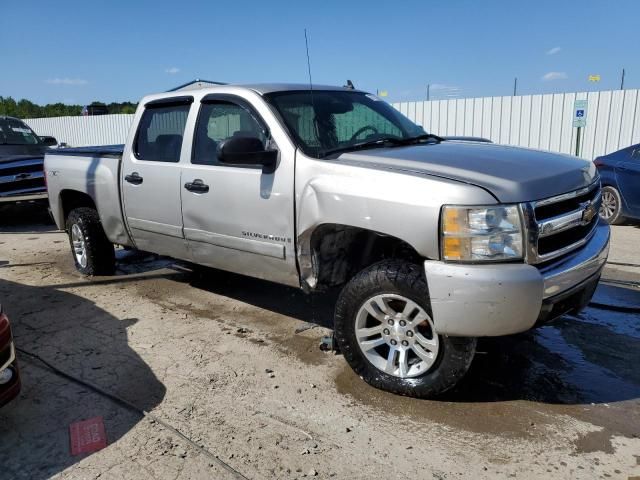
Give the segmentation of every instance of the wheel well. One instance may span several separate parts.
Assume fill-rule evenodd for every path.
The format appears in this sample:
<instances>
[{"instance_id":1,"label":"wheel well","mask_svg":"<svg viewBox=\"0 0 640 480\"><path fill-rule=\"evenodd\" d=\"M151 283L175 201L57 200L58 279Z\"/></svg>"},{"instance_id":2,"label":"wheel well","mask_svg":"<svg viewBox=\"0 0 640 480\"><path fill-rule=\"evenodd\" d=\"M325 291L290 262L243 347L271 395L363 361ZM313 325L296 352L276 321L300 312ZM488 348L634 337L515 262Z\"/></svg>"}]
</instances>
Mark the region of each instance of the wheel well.
<instances>
[{"instance_id":1,"label":"wheel well","mask_svg":"<svg viewBox=\"0 0 640 480\"><path fill-rule=\"evenodd\" d=\"M97 210L95 203L89 195L85 193L72 190L63 190L60 194L60 203L62 210L63 218L65 225L69 214L74 209L84 207L92 208Z\"/></svg>"},{"instance_id":2,"label":"wheel well","mask_svg":"<svg viewBox=\"0 0 640 480\"><path fill-rule=\"evenodd\" d=\"M377 262L387 259L403 259L411 262L418 263L422 261L422 256L408 243L398 238L362 228L336 224L325 224L316 228L312 234L310 243L316 288L323 288L341 285L348 281L361 270Z\"/></svg>"}]
</instances>

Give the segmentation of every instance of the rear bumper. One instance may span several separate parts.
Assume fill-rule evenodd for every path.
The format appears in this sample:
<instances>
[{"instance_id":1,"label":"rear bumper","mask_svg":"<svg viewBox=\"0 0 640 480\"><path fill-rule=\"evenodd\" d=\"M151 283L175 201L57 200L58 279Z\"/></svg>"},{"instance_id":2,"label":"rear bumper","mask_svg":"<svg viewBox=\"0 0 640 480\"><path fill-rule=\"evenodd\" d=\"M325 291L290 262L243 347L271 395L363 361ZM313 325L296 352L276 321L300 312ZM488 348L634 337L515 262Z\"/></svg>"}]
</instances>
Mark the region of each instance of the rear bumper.
<instances>
[{"instance_id":1,"label":"rear bumper","mask_svg":"<svg viewBox=\"0 0 640 480\"><path fill-rule=\"evenodd\" d=\"M586 245L572 255L541 269L528 264L502 264L480 265L453 264L436 261L425 261L425 269L435 327L438 333L454 336L501 336L520 332L530 329L537 323L547 321L571 310L578 310L589 303L608 255L610 234L608 225L600 221L593 236Z\"/></svg>"}]
</instances>

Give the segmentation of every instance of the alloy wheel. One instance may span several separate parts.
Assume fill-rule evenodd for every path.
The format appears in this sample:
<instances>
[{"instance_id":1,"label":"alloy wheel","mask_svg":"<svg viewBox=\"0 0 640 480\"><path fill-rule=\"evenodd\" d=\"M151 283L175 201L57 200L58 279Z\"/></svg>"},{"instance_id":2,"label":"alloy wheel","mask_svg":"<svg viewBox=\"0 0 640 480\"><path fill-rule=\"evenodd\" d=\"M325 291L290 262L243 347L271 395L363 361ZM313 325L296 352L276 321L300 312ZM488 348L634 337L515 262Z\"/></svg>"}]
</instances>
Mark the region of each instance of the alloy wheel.
<instances>
[{"instance_id":1,"label":"alloy wheel","mask_svg":"<svg viewBox=\"0 0 640 480\"><path fill-rule=\"evenodd\" d=\"M81 229L78 224L73 224L71 231L72 242L74 254L77 262L83 268L87 268L87 253L85 240Z\"/></svg>"},{"instance_id":2,"label":"alloy wheel","mask_svg":"<svg viewBox=\"0 0 640 480\"><path fill-rule=\"evenodd\" d=\"M373 297L364 302L356 316L355 333L359 347L369 362L379 369L390 375L402 378L409 378L422 375L428 371L438 358L439 346L439 338L435 331L432 319L422 307L412 300L397 294L381 294Z\"/></svg>"}]
</instances>

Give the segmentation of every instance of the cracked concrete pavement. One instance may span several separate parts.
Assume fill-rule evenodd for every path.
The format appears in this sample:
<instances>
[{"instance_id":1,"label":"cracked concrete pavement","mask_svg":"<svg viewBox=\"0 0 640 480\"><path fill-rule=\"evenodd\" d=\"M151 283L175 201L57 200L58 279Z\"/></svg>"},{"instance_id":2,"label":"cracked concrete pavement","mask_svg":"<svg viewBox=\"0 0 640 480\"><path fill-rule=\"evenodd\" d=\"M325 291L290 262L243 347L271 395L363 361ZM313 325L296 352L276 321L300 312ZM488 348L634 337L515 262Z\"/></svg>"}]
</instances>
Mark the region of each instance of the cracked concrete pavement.
<instances>
[{"instance_id":1,"label":"cracked concrete pavement","mask_svg":"<svg viewBox=\"0 0 640 480\"><path fill-rule=\"evenodd\" d=\"M11 318L18 346L39 355L64 370L116 394L163 419L248 478L440 478L627 478L640 475L640 315L589 308L577 317L568 316L532 333L482 341L473 367L460 386L440 400L416 400L388 394L369 387L351 372L341 356L319 350L320 338L329 332L334 298L331 294L308 297L297 290L227 273L195 270L181 262L120 250L117 276L86 279L75 272L65 233L56 232L44 212L33 206L0 210L0 300ZM21 396L0 411L0 479L87 478L167 479L234 478L232 474L164 427L93 392L56 375L34 360L20 356L23 385ZM640 228L632 225L614 228L612 263L604 273L611 289L637 301L640 272L637 250ZM95 454L70 456L68 424L95 416L104 416L109 446Z\"/></svg>"}]
</instances>

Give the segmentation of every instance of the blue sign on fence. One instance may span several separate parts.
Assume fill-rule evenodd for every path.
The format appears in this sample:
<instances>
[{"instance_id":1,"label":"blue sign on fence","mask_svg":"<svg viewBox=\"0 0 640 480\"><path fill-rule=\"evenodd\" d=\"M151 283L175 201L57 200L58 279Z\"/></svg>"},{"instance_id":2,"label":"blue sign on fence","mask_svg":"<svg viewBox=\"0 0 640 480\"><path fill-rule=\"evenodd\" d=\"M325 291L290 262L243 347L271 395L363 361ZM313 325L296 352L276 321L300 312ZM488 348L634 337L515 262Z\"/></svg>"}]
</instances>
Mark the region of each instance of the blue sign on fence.
<instances>
[{"instance_id":1,"label":"blue sign on fence","mask_svg":"<svg viewBox=\"0 0 640 480\"><path fill-rule=\"evenodd\" d=\"M575 100L574 105L573 127L586 127L587 111L587 100Z\"/></svg>"}]
</instances>

